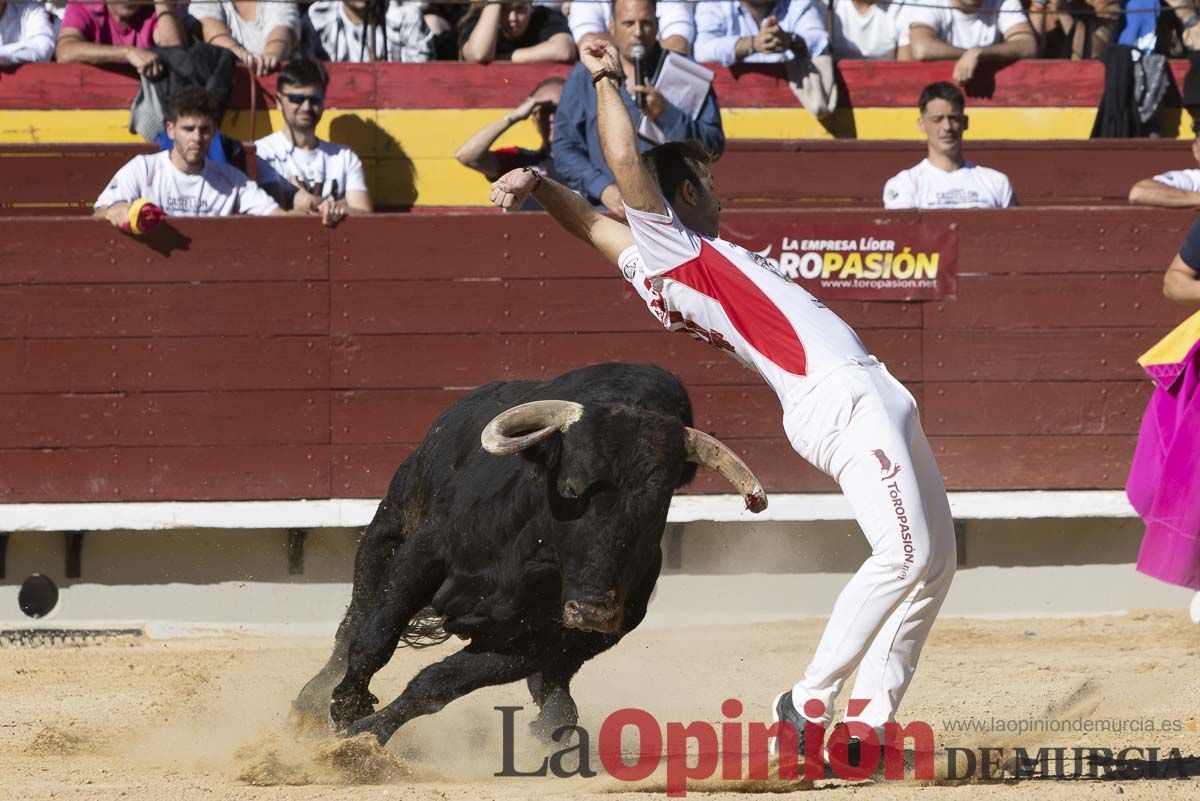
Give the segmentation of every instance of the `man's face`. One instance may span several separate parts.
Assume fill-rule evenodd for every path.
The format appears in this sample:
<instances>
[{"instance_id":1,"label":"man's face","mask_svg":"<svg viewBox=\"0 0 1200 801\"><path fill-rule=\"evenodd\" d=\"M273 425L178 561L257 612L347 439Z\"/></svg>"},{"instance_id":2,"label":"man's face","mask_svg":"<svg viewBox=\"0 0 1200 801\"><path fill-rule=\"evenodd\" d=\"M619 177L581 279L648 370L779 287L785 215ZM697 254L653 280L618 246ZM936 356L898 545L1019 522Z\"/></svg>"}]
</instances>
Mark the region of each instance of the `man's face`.
<instances>
[{"instance_id":1,"label":"man's face","mask_svg":"<svg viewBox=\"0 0 1200 801\"><path fill-rule=\"evenodd\" d=\"M623 57L630 59L633 46L640 44L649 51L653 50L657 38L658 24L654 4L645 0L618 0L614 5L611 32L616 46Z\"/></svg>"},{"instance_id":2,"label":"man's face","mask_svg":"<svg viewBox=\"0 0 1200 801\"><path fill-rule=\"evenodd\" d=\"M692 167L699 179L699 187L689 181L680 185L676 192L676 197L672 204L679 215L682 222L690 228L706 236L718 236L721 205L715 190L713 176L707 165L692 163Z\"/></svg>"},{"instance_id":3,"label":"man's face","mask_svg":"<svg viewBox=\"0 0 1200 801\"><path fill-rule=\"evenodd\" d=\"M362 17L365 13L368 5L367 0L343 0L345 6L354 11L358 15Z\"/></svg>"},{"instance_id":4,"label":"man's face","mask_svg":"<svg viewBox=\"0 0 1200 801\"><path fill-rule=\"evenodd\" d=\"M295 86L288 84L277 92L279 107L288 126L295 130L310 131L314 129L323 115L324 91L321 86Z\"/></svg>"},{"instance_id":5,"label":"man's face","mask_svg":"<svg viewBox=\"0 0 1200 801\"><path fill-rule=\"evenodd\" d=\"M525 34L531 22L532 8L532 3L527 0L517 2L503 3L501 11L501 33L507 40L516 40Z\"/></svg>"},{"instance_id":6,"label":"man's face","mask_svg":"<svg viewBox=\"0 0 1200 801\"><path fill-rule=\"evenodd\" d=\"M924 112L919 119L919 126L926 136L927 142L931 151L945 155L954 155L961 147L963 134L967 127L967 117L963 110L942 99L934 99L928 103Z\"/></svg>"},{"instance_id":7,"label":"man's face","mask_svg":"<svg viewBox=\"0 0 1200 801\"><path fill-rule=\"evenodd\" d=\"M137 17L141 9L145 7L143 4L132 2L115 2L110 0L106 4L108 7L109 13L123 23L127 23Z\"/></svg>"},{"instance_id":8,"label":"man's face","mask_svg":"<svg viewBox=\"0 0 1200 801\"><path fill-rule=\"evenodd\" d=\"M550 142L553 138L553 126L556 110L562 94L562 84L551 84L538 89L533 96L540 105L536 106L533 115L533 120L543 140Z\"/></svg>"},{"instance_id":9,"label":"man's face","mask_svg":"<svg viewBox=\"0 0 1200 801\"><path fill-rule=\"evenodd\" d=\"M203 116L184 115L172 124L169 120L166 124L166 132L173 141L173 150L182 161L192 167L202 167L208 150L215 133L215 126L212 120Z\"/></svg>"}]
</instances>

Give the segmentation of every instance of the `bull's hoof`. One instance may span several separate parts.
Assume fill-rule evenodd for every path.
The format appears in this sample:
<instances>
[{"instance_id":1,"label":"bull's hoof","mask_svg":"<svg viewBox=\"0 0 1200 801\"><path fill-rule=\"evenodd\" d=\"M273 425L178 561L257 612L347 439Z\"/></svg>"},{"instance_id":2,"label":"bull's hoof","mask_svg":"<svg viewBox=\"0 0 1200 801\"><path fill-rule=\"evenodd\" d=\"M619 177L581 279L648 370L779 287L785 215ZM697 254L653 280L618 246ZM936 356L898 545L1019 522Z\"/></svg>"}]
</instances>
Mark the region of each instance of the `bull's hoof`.
<instances>
[{"instance_id":1,"label":"bull's hoof","mask_svg":"<svg viewBox=\"0 0 1200 801\"><path fill-rule=\"evenodd\" d=\"M573 728L569 728L560 735L559 739L555 739L554 734L564 728L574 726L576 722L556 715L547 715L543 713L537 716L529 725L530 734L540 743L547 746L567 746L573 743L577 733Z\"/></svg>"},{"instance_id":2,"label":"bull's hoof","mask_svg":"<svg viewBox=\"0 0 1200 801\"><path fill-rule=\"evenodd\" d=\"M380 745L386 745L395 730L388 727L386 721L380 719L383 715L368 715L357 720L347 726L345 731L338 734L343 737L356 737L361 734L368 734L378 740Z\"/></svg>"},{"instance_id":3,"label":"bull's hoof","mask_svg":"<svg viewBox=\"0 0 1200 801\"><path fill-rule=\"evenodd\" d=\"M333 723L335 731L346 734L353 723L374 714L374 704L378 703L378 699L369 692L364 695L340 696L335 692L329 706L330 719Z\"/></svg>"}]
</instances>

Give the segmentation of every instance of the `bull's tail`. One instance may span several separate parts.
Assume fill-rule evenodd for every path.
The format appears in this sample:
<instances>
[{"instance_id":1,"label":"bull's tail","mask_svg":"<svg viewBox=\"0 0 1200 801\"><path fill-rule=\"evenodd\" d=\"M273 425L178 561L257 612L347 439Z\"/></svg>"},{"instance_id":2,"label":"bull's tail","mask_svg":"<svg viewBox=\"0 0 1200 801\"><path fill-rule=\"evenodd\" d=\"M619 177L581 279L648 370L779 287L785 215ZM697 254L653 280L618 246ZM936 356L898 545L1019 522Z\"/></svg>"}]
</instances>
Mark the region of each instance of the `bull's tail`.
<instances>
[{"instance_id":1,"label":"bull's tail","mask_svg":"<svg viewBox=\"0 0 1200 801\"><path fill-rule=\"evenodd\" d=\"M438 645L446 641L451 635L443 630L444 617L436 613L432 607L426 607L413 617L401 635L398 648L407 647L417 649Z\"/></svg>"}]
</instances>

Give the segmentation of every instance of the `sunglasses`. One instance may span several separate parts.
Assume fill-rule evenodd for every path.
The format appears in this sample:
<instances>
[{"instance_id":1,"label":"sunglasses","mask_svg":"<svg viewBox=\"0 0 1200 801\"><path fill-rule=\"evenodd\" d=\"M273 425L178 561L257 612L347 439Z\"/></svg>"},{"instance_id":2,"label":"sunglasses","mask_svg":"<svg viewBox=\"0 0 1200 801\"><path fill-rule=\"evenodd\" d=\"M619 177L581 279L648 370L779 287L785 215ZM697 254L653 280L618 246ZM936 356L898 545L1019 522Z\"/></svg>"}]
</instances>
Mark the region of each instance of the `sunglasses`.
<instances>
[{"instance_id":1,"label":"sunglasses","mask_svg":"<svg viewBox=\"0 0 1200 801\"><path fill-rule=\"evenodd\" d=\"M312 107L319 107L323 106L324 98L324 94L301 94L284 92L280 95L284 97L292 104L298 106L302 105L305 101L309 101Z\"/></svg>"}]
</instances>

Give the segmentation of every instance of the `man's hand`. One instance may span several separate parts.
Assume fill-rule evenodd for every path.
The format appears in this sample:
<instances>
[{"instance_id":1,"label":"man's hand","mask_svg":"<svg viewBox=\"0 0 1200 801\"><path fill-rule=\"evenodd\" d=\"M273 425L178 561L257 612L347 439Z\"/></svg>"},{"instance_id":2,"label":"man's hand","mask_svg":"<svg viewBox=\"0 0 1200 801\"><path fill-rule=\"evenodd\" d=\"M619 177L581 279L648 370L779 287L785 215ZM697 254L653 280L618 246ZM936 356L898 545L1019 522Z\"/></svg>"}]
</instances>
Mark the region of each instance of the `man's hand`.
<instances>
[{"instance_id":1,"label":"man's hand","mask_svg":"<svg viewBox=\"0 0 1200 801\"><path fill-rule=\"evenodd\" d=\"M151 80L156 80L162 75L163 66L157 55L145 49L134 47L128 47L125 53L127 62L136 69L139 75L143 75Z\"/></svg>"},{"instance_id":2,"label":"man's hand","mask_svg":"<svg viewBox=\"0 0 1200 801\"><path fill-rule=\"evenodd\" d=\"M263 75L260 56L240 46L231 48L236 58L249 68L252 73L259 75Z\"/></svg>"},{"instance_id":3,"label":"man's hand","mask_svg":"<svg viewBox=\"0 0 1200 801\"><path fill-rule=\"evenodd\" d=\"M953 72L953 78L955 82L961 85L966 84L972 79L977 69L979 63L981 52L981 48L970 48L963 53L955 64Z\"/></svg>"},{"instance_id":4,"label":"man's hand","mask_svg":"<svg viewBox=\"0 0 1200 801\"><path fill-rule=\"evenodd\" d=\"M328 227L334 227L349 215L349 207L347 202L343 199L326 199L319 204L318 209L322 220L322 224Z\"/></svg>"},{"instance_id":5,"label":"man's hand","mask_svg":"<svg viewBox=\"0 0 1200 801\"><path fill-rule=\"evenodd\" d=\"M104 218L115 227L119 228L123 225L128 223L128 216L131 203L126 202L118 202L109 206L105 211Z\"/></svg>"},{"instance_id":6,"label":"man's hand","mask_svg":"<svg viewBox=\"0 0 1200 801\"><path fill-rule=\"evenodd\" d=\"M644 95L645 99L644 104L643 113L652 120L656 120L666 108L667 102L663 96L657 89L652 86L636 85L630 90L635 94Z\"/></svg>"},{"instance_id":7,"label":"man's hand","mask_svg":"<svg viewBox=\"0 0 1200 801\"><path fill-rule=\"evenodd\" d=\"M1182 37L1182 42L1187 50L1195 50L1200 49L1200 25L1196 25L1189 29L1184 29Z\"/></svg>"},{"instance_id":8,"label":"man's hand","mask_svg":"<svg viewBox=\"0 0 1200 801\"><path fill-rule=\"evenodd\" d=\"M601 202L609 211L614 218L621 221L625 221L626 217L622 195L619 188L616 184L611 184L603 190L601 197Z\"/></svg>"},{"instance_id":9,"label":"man's hand","mask_svg":"<svg viewBox=\"0 0 1200 801\"><path fill-rule=\"evenodd\" d=\"M290 181L296 192L293 201L293 210L301 212L312 212L317 211L322 202L321 198L309 191L305 185L297 177L293 176Z\"/></svg>"},{"instance_id":10,"label":"man's hand","mask_svg":"<svg viewBox=\"0 0 1200 801\"><path fill-rule=\"evenodd\" d=\"M520 168L509 172L502 176L492 184L490 195L490 202L499 207L508 210L519 209L524 203L538 183L538 177L531 170Z\"/></svg>"},{"instance_id":11,"label":"man's hand","mask_svg":"<svg viewBox=\"0 0 1200 801\"><path fill-rule=\"evenodd\" d=\"M507 114L506 118L510 125L529 118L537 106L543 105L545 101L537 101L531 96L525 99L522 103Z\"/></svg>"},{"instance_id":12,"label":"man's hand","mask_svg":"<svg viewBox=\"0 0 1200 801\"><path fill-rule=\"evenodd\" d=\"M788 48L788 38L779 27L777 20L773 15L764 19L759 31L753 38L754 52L773 53L782 52Z\"/></svg>"},{"instance_id":13,"label":"man's hand","mask_svg":"<svg viewBox=\"0 0 1200 801\"><path fill-rule=\"evenodd\" d=\"M257 56L258 60L258 76L264 76L274 72L279 68L280 60L274 56L264 55Z\"/></svg>"},{"instance_id":14,"label":"man's hand","mask_svg":"<svg viewBox=\"0 0 1200 801\"><path fill-rule=\"evenodd\" d=\"M623 73L618 50L611 41L598 39L585 43L580 52L580 60L588 71L590 75L594 76L602 70L608 69L615 75L620 77Z\"/></svg>"}]
</instances>

